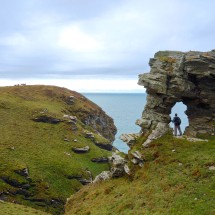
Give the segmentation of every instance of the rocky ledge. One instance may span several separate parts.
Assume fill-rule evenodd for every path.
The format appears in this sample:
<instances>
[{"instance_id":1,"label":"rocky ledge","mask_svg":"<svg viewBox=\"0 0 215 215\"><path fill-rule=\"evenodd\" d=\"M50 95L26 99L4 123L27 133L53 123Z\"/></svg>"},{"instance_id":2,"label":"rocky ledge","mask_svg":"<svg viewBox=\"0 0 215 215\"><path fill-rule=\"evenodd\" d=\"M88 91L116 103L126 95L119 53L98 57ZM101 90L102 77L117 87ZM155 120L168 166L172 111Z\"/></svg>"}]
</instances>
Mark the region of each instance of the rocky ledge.
<instances>
[{"instance_id":1,"label":"rocky ledge","mask_svg":"<svg viewBox=\"0 0 215 215\"><path fill-rule=\"evenodd\" d=\"M202 52L192 51L188 52L166 51L160 51L155 54L154 58L150 59L149 64L152 70L148 73L139 75L139 80L138 84L143 86L146 88L147 96L147 103L140 119L136 122L141 128L141 133L148 136L148 138L144 144L146 147L152 140L161 136L169 130L171 108L178 102L183 102L187 107L186 115L187 115L189 122L189 126L186 127L185 134L195 137L201 134L214 135L215 129L215 68L215 50L207 52Z\"/></svg>"}]
</instances>

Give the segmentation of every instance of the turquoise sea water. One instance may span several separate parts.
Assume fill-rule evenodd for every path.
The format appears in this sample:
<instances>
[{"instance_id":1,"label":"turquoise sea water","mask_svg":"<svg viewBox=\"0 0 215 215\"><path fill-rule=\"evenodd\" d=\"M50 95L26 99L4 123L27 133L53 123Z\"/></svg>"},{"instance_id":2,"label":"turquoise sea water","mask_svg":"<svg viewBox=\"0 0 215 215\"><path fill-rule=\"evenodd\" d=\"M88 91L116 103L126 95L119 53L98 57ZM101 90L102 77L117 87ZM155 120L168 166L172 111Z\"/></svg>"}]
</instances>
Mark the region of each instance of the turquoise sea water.
<instances>
[{"instance_id":1,"label":"turquoise sea water","mask_svg":"<svg viewBox=\"0 0 215 215\"><path fill-rule=\"evenodd\" d=\"M108 115L114 119L114 122L117 128L117 133L113 145L121 151L127 152L129 148L126 144L119 139L119 136L124 133L137 133L140 131L140 127L134 124L137 119L141 118L142 112L146 103L146 94L142 94L138 93L139 94L131 93L133 94L119 93L83 93L83 95L101 107ZM182 124L181 126L183 131L187 124L187 120L186 116L184 112L186 108L182 103L177 103L177 105L173 108L172 113L172 118L176 112L180 116L182 120Z\"/></svg>"}]
</instances>

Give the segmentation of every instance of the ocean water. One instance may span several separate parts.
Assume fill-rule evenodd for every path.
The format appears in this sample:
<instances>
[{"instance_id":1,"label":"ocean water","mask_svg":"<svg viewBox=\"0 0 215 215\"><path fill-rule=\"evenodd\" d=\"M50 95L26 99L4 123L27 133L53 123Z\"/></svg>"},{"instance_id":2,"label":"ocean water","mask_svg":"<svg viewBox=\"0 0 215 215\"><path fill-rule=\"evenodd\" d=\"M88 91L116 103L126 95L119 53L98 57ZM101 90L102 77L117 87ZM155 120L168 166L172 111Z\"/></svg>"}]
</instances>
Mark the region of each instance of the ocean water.
<instances>
[{"instance_id":1,"label":"ocean water","mask_svg":"<svg viewBox=\"0 0 215 215\"><path fill-rule=\"evenodd\" d=\"M124 133L139 133L140 127L135 124L136 120L140 118L144 109L146 102L146 93L141 93L143 94L137 93L138 94L132 93L129 94L125 93L84 93L82 94L98 105L111 117L112 117L117 128L117 133L115 137L115 140L113 144L116 148L123 152L127 153L129 147L124 142L119 139L119 136ZM188 122L186 116L184 112L187 108L181 103L177 103L172 110L171 118L173 118L174 114L178 112L178 114L182 120L182 133L184 129ZM170 126L172 126L172 122L171 124Z\"/></svg>"}]
</instances>

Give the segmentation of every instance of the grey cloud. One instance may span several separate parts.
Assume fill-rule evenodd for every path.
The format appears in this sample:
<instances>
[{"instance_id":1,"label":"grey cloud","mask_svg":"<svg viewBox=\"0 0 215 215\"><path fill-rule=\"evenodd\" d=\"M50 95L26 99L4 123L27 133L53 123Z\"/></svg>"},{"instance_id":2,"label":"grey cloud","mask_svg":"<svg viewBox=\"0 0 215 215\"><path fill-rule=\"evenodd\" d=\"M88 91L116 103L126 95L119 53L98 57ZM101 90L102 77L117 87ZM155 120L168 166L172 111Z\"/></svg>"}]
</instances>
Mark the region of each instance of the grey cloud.
<instances>
[{"instance_id":1,"label":"grey cloud","mask_svg":"<svg viewBox=\"0 0 215 215\"><path fill-rule=\"evenodd\" d=\"M135 77L140 73L148 71L148 61L157 50L179 50L183 51L196 50L206 51L214 49L215 27L214 28L215 19L214 10L215 6L215 2L210 0L201 1L173 0L154 1L136 0L112 0L108 1L94 0L90 1L86 0L10 0L5 1L0 0L0 76L6 78L17 78L19 77L40 78L82 76L86 75ZM101 49L86 51L79 51L59 46L58 41L60 32L66 27L72 26L78 26L83 33L93 38L101 45Z\"/></svg>"}]
</instances>

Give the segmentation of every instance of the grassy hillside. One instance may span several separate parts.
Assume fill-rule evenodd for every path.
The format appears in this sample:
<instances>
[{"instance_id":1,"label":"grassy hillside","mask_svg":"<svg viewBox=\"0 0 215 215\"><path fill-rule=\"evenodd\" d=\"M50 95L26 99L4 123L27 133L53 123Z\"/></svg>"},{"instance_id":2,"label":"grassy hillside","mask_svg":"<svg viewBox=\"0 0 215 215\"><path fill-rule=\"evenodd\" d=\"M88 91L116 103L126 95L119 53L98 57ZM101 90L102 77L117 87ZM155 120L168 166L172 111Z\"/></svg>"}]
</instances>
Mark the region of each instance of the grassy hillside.
<instances>
[{"instance_id":1,"label":"grassy hillside","mask_svg":"<svg viewBox=\"0 0 215 215\"><path fill-rule=\"evenodd\" d=\"M17 204L13 203L5 202L0 202L0 209L1 207L0 214L3 215L18 215L16 214L21 215L51 215L47 213L39 210L37 210L33 208L22 205Z\"/></svg>"},{"instance_id":2,"label":"grassy hillside","mask_svg":"<svg viewBox=\"0 0 215 215\"><path fill-rule=\"evenodd\" d=\"M131 215L135 214L154 215L215 215L215 171L208 168L215 165L215 137L210 137L208 142L189 142L184 139L175 138L171 135L167 135L151 143L149 148L144 149L141 147L143 140L140 138L132 150L139 150L142 154L145 160L144 167L140 168L133 165L133 174L129 177L115 179L97 184L93 184L82 189L72 196L66 205L66 215L80 214L83 215L103 215L110 214Z\"/></svg>"},{"instance_id":3,"label":"grassy hillside","mask_svg":"<svg viewBox=\"0 0 215 215\"><path fill-rule=\"evenodd\" d=\"M13 87L0 87L0 149L1 154L0 165L0 199L25 205L49 212L53 214L58 214L63 212L63 206L67 198L82 187L82 183L77 179L90 179L90 174L86 171L91 171L93 176L98 175L101 171L109 169L108 164L96 163L91 162L92 158L104 156L105 157L109 156L110 152L97 147L94 143L108 144L109 140L100 135L97 131L102 129L99 124L94 123L94 128L88 123L83 122L87 119L88 115L103 114L98 106L91 102L81 95L75 92L60 88L49 86L15 86ZM89 145L90 151L82 154L78 154L72 151L72 147L83 147ZM61 121L57 123L33 121L44 116L49 119ZM65 114L74 116L78 119L76 123L71 123L63 117ZM94 138L85 138L85 132L93 132Z\"/></svg>"}]
</instances>

